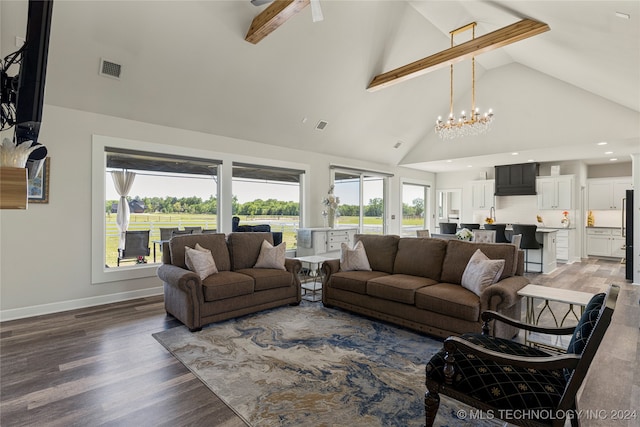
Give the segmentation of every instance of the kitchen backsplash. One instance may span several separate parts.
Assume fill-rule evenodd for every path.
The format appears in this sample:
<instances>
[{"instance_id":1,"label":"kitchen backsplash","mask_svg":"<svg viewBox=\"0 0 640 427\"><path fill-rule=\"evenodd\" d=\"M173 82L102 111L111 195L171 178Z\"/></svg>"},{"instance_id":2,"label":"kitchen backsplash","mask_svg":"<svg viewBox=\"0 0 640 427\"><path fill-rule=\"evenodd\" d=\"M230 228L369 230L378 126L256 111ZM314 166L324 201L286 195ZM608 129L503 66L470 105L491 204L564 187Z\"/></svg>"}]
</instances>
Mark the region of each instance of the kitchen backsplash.
<instances>
[{"instance_id":1,"label":"kitchen backsplash","mask_svg":"<svg viewBox=\"0 0 640 427\"><path fill-rule=\"evenodd\" d=\"M595 227L612 227L616 228L622 226L622 210L593 210L594 224ZM586 213L585 215L585 225L586 223Z\"/></svg>"}]
</instances>

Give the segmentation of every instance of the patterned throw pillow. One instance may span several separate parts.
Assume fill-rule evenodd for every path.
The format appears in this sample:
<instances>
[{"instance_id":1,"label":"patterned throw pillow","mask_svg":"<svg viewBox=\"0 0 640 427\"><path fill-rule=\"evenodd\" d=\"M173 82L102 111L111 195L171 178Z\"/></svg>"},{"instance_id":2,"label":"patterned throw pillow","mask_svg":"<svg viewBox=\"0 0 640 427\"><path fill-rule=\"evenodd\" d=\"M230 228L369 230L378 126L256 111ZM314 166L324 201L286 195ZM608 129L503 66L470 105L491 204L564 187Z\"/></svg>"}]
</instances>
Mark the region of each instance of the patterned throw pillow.
<instances>
[{"instance_id":1,"label":"patterned throw pillow","mask_svg":"<svg viewBox=\"0 0 640 427\"><path fill-rule=\"evenodd\" d=\"M286 270L285 266L286 252L286 242L283 242L275 247L265 240L262 243L261 250L254 268L273 269Z\"/></svg>"},{"instance_id":2,"label":"patterned throw pillow","mask_svg":"<svg viewBox=\"0 0 640 427\"><path fill-rule=\"evenodd\" d=\"M204 248L197 243L195 249L185 246L185 263L188 269L196 273L203 280L210 275L218 273L218 271L210 250Z\"/></svg>"},{"instance_id":3,"label":"patterned throw pillow","mask_svg":"<svg viewBox=\"0 0 640 427\"><path fill-rule=\"evenodd\" d=\"M573 335L567 348L567 354L576 354L580 355L584 350L587 342L596 324L606 297L606 293L601 293L594 295L587 305L577 325ZM568 381L573 370L565 369L564 372L566 380Z\"/></svg>"},{"instance_id":4,"label":"patterned throw pillow","mask_svg":"<svg viewBox=\"0 0 640 427\"><path fill-rule=\"evenodd\" d=\"M371 269L363 243L359 240L355 245L353 249L350 249L346 243L341 243L340 271L355 271L357 270L371 271Z\"/></svg>"},{"instance_id":5,"label":"patterned throw pillow","mask_svg":"<svg viewBox=\"0 0 640 427\"><path fill-rule=\"evenodd\" d=\"M463 273L461 281L461 285L465 288L473 292L479 296L485 288L498 281L503 271L505 264L505 259L495 260L491 260L478 248L470 259Z\"/></svg>"}]
</instances>

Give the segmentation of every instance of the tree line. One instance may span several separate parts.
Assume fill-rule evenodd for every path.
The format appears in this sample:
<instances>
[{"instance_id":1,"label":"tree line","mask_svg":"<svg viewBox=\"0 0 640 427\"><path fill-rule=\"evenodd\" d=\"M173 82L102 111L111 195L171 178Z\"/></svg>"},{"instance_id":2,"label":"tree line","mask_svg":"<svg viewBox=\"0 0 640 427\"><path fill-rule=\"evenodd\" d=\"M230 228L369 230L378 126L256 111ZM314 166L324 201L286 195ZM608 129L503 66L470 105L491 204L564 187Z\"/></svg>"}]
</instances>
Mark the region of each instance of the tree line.
<instances>
[{"instance_id":1,"label":"tree line","mask_svg":"<svg viewBox=\"0 0 640 427\"><path fill-rule=\"evenodd\" d=\"M163 197L136 197L126 197L129 203L137 201L144 205L144 212L150 213L217 214L218 205L217 198L212 196L205 200L197 196L179 198L169 196ZM243 203L238 203L237 196L233 196L232 203L232 213L236 215L259 216L300 216L299 202L270 199L265 200L259 199ZM381 217L384 212L382 198L372 198L364 208L363 216L372 217ZM421 216L424 212L424 204L422 199L414 199L411 206L403 202L403 216ZM339 205L338 211L341 216L359 216L359 205ZM105 206L107 214L117 208L118 200L107 200Z\"/></svg>"}]
</instances>

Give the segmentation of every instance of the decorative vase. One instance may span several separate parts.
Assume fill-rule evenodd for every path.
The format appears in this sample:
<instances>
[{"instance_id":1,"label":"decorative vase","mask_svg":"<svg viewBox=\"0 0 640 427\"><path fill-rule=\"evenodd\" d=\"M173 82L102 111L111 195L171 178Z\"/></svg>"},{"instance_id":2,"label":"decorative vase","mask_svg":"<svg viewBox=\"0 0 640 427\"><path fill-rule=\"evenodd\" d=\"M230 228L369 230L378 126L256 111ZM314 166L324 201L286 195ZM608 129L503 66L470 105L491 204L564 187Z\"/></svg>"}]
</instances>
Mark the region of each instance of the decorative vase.
<instances>
[{"instance_id":1,"label":"decorative vase","mask_svg":"<svg viewBox=\"0 0 640 427\"><path fill-rule=\"evenodd\" d=\"M333 209L328 209L327 215L328 227L330 228L334 228L335 224L335 210Z\"/></svg>"},{"instance_id":2,"label":"decorative vase","mask_svg":"<svg viewBox=\"0 0 640 427\"><path fill-rule=\"evenodd\" d=\"M570 223L570 221L568 217L567 216L563 216L563 218L561 220L562 227L567 228L569 227Z\"/></svg>"}]
</instances>

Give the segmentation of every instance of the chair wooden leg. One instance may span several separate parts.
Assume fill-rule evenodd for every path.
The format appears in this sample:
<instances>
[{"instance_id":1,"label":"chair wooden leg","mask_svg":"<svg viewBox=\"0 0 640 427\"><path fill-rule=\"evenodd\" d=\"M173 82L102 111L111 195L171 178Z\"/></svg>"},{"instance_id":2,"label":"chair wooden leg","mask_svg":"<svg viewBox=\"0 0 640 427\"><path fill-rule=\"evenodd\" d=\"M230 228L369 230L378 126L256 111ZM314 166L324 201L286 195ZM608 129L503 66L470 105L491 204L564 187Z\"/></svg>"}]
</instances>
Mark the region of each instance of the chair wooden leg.
<instances>
[{"instance_id":1,"label":"chair wooden leg","mask_svg":"<svg viewBox=\"0 0 640 427\"><path fill-rule=\"evenodd\" d=\"M425 393L425 407L426 423L426 427L432 427L435 421L439 406L440 402L440 398L438 392L430 390Z\"/></svg>"}]
</instances>

